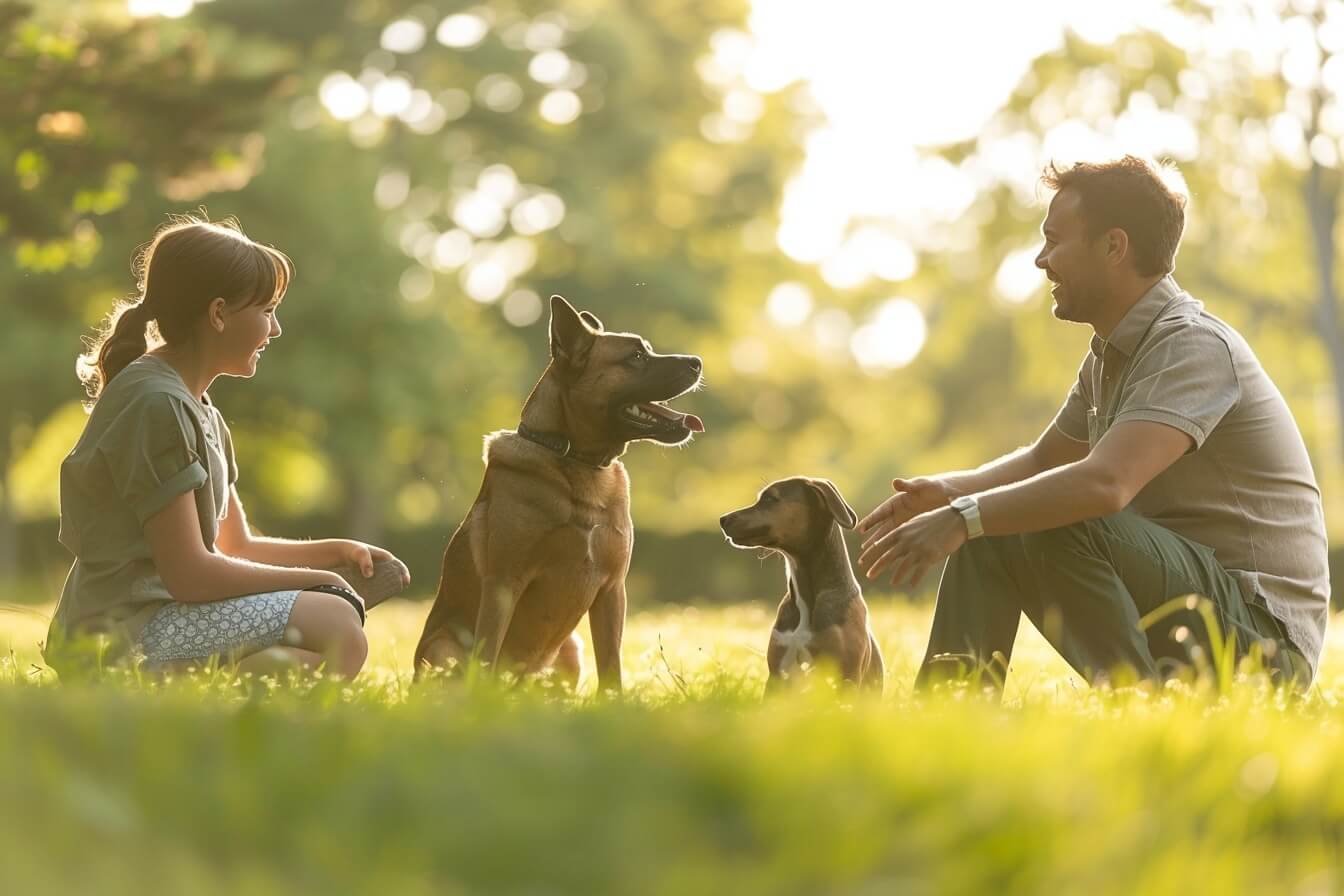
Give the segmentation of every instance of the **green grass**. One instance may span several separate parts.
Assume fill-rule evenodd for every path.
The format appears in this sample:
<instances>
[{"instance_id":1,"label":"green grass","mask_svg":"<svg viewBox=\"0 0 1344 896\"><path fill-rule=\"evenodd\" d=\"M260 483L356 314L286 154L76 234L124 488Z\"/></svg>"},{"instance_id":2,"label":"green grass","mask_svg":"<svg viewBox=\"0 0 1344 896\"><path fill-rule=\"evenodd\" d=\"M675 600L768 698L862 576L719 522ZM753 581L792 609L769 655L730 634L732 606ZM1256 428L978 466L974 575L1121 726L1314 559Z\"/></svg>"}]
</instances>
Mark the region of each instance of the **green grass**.
<instances>
[{"instance_id":1,"label":"green grass","mask_svg":"<svg viewBox=\"0 0 1344 896\"><path fill-rule=\"evenodd\" d=\"M993 893L1338 892L1344 822L1344 757L1339 699L1344 692L1344 642L1332 638L1317 688L1298 701L1242 676L1221 696L1205 685L1175 686L1158 693L1105 693L1086 690L1026 625L1002 707L954 691L917 701L908 692L927 628L927 608L877 604L874 623L890 669L888 692L881 700L836 693L822 682L778 700L759 701L770 609L762 605L637 613L630 619L624 652L629 694L617 701L541 687L509 690L409 683L410 654L427 605L395 601L370 614L371 665L358 682L239 683L217 673L157 684L128 677L95 685L54 687L31 669L45 625L40 609L0 613L0 778L0 892L341 893Z\"/></svg>"}]
</instances>

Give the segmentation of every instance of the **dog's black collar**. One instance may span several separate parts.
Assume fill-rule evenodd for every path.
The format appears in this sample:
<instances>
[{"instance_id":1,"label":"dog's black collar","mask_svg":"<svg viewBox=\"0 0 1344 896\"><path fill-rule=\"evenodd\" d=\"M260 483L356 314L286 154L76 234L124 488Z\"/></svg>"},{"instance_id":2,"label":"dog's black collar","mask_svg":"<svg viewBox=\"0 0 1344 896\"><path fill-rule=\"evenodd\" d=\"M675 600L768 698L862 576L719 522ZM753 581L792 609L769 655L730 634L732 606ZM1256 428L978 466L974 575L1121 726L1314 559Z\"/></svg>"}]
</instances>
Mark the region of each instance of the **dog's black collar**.
<instances>
[{"instance_id":1,"label":"dog's black collar","mask_svg":"<svg viewBox=\"0 0 1344 896\"><path fill-rule=\"evenodd\" d=\"M566 437L558 433L538 431L520 422L517 428L517 433L525 439L546 448L561 457L598 469L607 468L615 458L605 458L599 462L575 453L573 443Z\"/></svg>"}]
</instances>

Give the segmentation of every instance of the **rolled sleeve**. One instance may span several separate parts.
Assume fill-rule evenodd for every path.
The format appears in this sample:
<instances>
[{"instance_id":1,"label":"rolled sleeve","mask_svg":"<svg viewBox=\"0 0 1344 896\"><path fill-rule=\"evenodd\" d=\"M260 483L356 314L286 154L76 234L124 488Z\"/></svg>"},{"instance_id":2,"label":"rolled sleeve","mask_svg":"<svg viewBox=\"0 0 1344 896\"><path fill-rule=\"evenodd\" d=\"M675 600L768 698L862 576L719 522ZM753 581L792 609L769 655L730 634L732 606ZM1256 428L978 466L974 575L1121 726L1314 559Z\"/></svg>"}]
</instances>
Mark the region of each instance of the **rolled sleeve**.
<instances>
[{"instance_id":1,"label":"rolled sleeve","mask_svg":"<svg viewBox=\"0 0 1344 896\"><path fill-rule=\"evenodd\" d=\"M1240 387L1229 347L1219 335L1206 329L1191 325L1172 329L1145 346L1123 388L1112 424L1131 421L1151 421L1171 426L1191 436L1197 451L1240 398Z\"/></svg>"},{"instance_id":2,"label":"rolled sleeve","mask_svg":"<svg viewBox=\"0 0 1344 896\"><path fill-rule=\"evenodd\" d=\"M181 404L180 399L166 393L154 393L132 403L107 430L98 446L107 464L114 487L142 525L180 494L195 491L207 482L208 474L197 450L197 431L189 412Z\"/></svg>"}]
</instances>

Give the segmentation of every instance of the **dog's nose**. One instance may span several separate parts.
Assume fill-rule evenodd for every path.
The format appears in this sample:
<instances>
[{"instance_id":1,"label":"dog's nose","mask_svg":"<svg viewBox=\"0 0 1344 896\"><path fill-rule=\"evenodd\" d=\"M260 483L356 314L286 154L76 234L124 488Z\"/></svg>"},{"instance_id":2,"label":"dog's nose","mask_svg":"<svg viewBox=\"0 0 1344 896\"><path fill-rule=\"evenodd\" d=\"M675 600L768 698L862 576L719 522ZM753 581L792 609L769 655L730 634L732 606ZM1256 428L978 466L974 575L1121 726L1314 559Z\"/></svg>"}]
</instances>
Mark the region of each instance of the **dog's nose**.
<instances>
[{"instance_id":1,"label":"dog's nose","mask_svg":"<svg viewBox=\"0 0 1344 896\"><path fill-rule=\"evenodd\" d=\"M694 372L698 374L702 371L703 364L702 359L696 356L689 356L688 361Z\"/></svg>"}]
</instances>

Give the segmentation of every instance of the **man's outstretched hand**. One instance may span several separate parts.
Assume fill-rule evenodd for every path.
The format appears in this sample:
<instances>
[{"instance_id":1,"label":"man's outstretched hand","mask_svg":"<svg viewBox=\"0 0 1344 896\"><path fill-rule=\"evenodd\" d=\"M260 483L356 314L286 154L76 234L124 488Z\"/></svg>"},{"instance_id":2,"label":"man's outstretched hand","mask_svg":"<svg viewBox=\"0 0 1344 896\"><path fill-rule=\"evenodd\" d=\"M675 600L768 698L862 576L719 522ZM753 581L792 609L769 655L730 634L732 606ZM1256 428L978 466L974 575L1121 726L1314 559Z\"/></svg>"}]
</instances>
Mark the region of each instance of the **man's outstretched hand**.
<instances>
[{"instance_id":1,"label":"man's outstretched hand","mask_svg":"<svg viewBox=\"0 0 1344 896\"><path fill-rule=\"evenodd\" d=\"M895 493L859 521L857 528L863 539L862 547L866 548L879 539L919 514L947 505L954 496L942 480L935 478L896 479L891 482Z\"/></svg>"},{"instance_id":2,"label":"man's outstretched hand","mask_svg":"<svg viewBox=\"0 0 1344 896\"><path fill-rule=\"evenodd\" d=\"M892 585L901 585L905 580L916 586L926 573L964 543L967 531L959 515L948 508L946 513L935 512L946 508L953 495L947 485L937 478L893 479L894 495L882 503L859 522L858 529L863 538L859 566L870 580L894 566Z\"/></svg>"}]
</instances>

